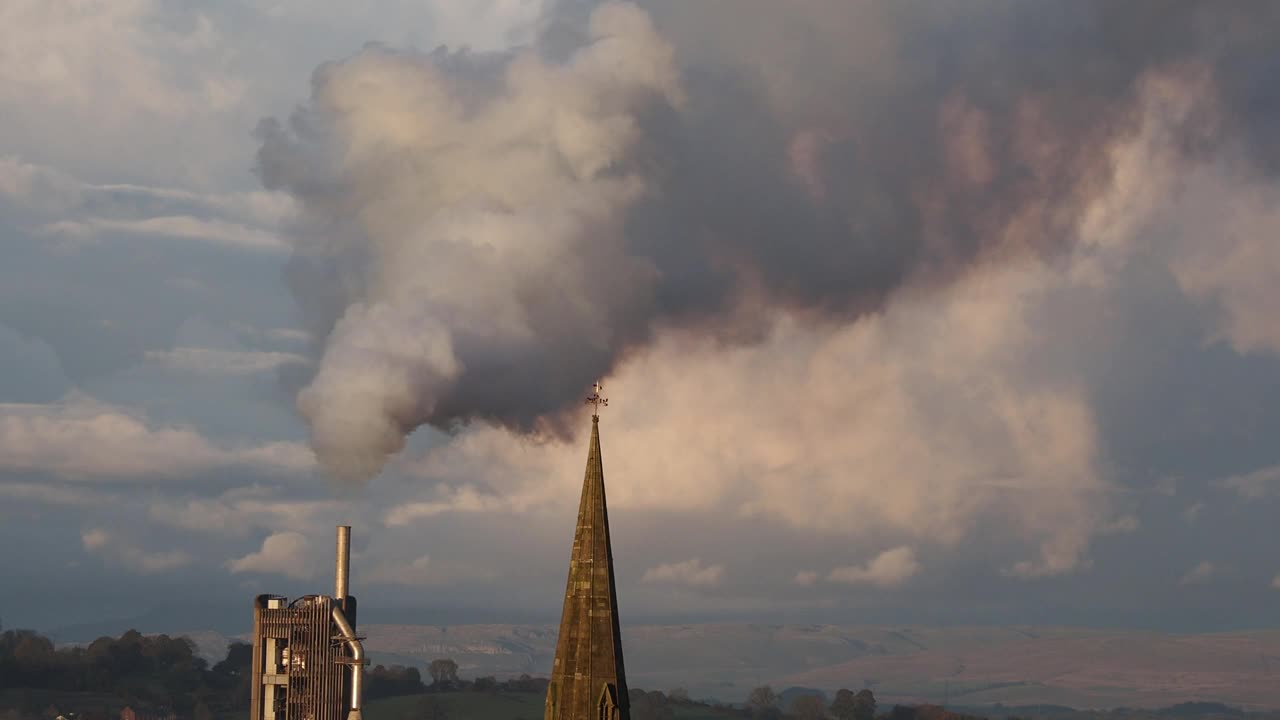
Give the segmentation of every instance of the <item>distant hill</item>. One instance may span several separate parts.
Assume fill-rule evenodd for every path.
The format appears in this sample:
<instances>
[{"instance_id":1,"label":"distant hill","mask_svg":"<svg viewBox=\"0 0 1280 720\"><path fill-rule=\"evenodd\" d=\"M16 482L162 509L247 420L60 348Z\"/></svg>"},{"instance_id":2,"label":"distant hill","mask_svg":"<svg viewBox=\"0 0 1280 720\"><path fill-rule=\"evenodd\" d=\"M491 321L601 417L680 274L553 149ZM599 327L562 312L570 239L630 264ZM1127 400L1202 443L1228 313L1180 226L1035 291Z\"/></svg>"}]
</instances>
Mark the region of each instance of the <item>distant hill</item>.
<instances>
[{"instance_id":1,"label":"distant hill","mask_svg":"<svg viewBox=\"0 0 1280 720\"><path fill-rule=\"evenodd\" d=\"M894 703L927 703L969 707L1055 705L1088 708L1134 707L1161 708L1183 703L1219 703L1249 709L1280 708L1280 630L1189 635L1034 627L972 627L952 628L741 624L636 625L624 628L624 647L631 686L661 691L684 686L693 697L742 703L753 686L816 688L831 695L837 688L872 688L884 708ZM556 627L548 625L366 625L360 627L374 663L425 666L438 657L454 658L463 677L548 674L554 652ZM190 634L208 659L220 658L230 637L205 631Z\"/></svg>"}]
</instances>

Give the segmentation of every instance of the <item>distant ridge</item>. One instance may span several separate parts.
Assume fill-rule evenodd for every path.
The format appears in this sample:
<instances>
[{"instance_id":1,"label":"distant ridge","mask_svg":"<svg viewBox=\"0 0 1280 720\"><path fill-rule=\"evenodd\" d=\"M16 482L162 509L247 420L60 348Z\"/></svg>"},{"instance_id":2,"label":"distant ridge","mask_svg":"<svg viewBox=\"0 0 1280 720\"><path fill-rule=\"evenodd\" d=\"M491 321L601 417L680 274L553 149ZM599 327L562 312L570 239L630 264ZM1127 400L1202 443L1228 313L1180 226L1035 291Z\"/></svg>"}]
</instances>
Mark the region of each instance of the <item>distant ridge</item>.
<instances>
[{"instance_id":1,"label":"distant ridge","mask_svg":"<svg viewBox=\"0 0 1280 720\"><path fill-rule=\"evenodd\" d=\"M740 704L755 685L770 684L777 690L794 686L824 690L870 687L885 709L895 703L940 705L949 692L948 708L1038 707L1037 716L1053 715L1053 706L1076 708L1167 708L1161 714L1173 719L1215 703L1209 714L1227 716L1246 710L1280 708L1280 630L1186 635L1042 627L963 627L719 624L633 625L623 627L630 685L648 690L689 689L691 696ZM557 628L551 624L370 624L361 626L374 663L426 666L433 658L450 657L459 664L462 676L549 675ZM171 634L192 634L205 658L215 660L235 634L192 633L190 625L164 629ZM157 628L139 625L142 632L158 632Z\"/></svg>"}]
</instances>

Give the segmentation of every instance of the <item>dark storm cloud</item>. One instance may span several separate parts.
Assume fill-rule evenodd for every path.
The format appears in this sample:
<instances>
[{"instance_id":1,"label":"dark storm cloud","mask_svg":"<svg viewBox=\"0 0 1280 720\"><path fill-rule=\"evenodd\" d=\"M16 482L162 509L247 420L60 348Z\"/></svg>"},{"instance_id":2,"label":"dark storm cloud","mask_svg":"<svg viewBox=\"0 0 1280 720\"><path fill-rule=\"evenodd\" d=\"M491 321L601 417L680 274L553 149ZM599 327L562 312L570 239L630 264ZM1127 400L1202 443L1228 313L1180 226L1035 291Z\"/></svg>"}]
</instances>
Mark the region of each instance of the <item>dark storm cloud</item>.
<instances>
[{"instance_id":1,"label":"dark storm cloud","mask_svg":"<svg viewBox=\"0 0 1280 720\"><path fill-rule=\"evenodd\" d=\"M1084 207L1110 185L1110 149L1136 131L1140 82L1153 74L1209 73L1214 99L1181 126L1174 140L1187 155L1207 155L1229 143L1243 144L1261 172L1275 170L1277 89L1266 81L1280 46L1280 11L1273 3L883 3L654 0L644 5L656 26L628 7L607 3L586 21L587 5L567 3L541 44L547 57L395 53L379 47L316 72L311 102L284 125L264 123L258 165L266 186L291 191L312 213L288 277L319 338L328 337L318 374L302 400L318 452L338 474L367 478L422 423L450 429L477 417L526 432L556 429L556 415L661 327L686 328L738 343L762 337L762 308L785 307L815 321L843 321L880 308L899 288L934 288L978 265L1029 254L1049 257L1070 251ZM538 190L514 189L504 173L520 174Z\"/></svg>"}]
</instances>

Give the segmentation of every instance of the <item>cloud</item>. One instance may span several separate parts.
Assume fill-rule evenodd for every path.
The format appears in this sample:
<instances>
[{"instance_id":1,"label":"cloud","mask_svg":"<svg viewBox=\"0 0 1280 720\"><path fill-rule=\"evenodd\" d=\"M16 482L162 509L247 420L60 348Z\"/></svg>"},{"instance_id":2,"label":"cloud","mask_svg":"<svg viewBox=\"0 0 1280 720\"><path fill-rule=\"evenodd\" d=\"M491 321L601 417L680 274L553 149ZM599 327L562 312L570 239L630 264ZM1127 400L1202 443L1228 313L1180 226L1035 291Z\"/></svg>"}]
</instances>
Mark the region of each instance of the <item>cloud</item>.
<instances>
[{"instance_id":1,"label":"cloud","mask_svg":"<svg viewBox=\"0 0 1280 720\"><path fill-rule=\"evenodd\" d=\"M1131 330L1065 314L1062 307L1113 301L1130 281L1132 265L1157 257L1169 264L1196 236L1179 235L1179 188L1160 184L1194 165L1171 149L1181 128L1193 124L1210 95L1202 75L1173 72L1143 76L1133 134L1106 151L1116 170L1084 208L1075 251L1046 261L1028 257L978 265L946 286L905 289L887 301L881 313L816 324L792 311L756 310L762 330L746 346L679 329L656 331L646 350L631 353L607 380L614 401L603 424L613 506L685 511L724 511L872 543L887 535L924 541L960 552L963 540L995 519L1014 542L1005 547L1031 548L1030 555L1000 561L1004 573L1024 579L1058 575L1089 566L1088 546L1096 534L1137 531L1137 517L1112 508L1115 489L1101 467L1094 377L1079 357L1080 343L1067 343L1052 329L1065 320L1086 329L1090 347L1105 346ZM415 463L415 475L450 484L478 483L527 509L572 496L568 484L580 471L580 447L539 439L522 439L483 424L469 429ZM703 480L691 488L652 479L691 475ZM1239 180L1218 173L1201 178L1229 188ZM1027 230L1015 223L1002 231L1016 236ZM859 522L850 522L848 508L859 508Z\"/></svg>"},{"instance_id":2,"label":"cloud","mask_svg":"<svg viewBox=\"0 0 1280 720\"><path fill-rule=\"evenodd\" d=\"M267 192L210 193L121 183L93 184L54 168L30 163L14 156L0 156L0 207L7 206L13 211L14 223L37 238L45 238L59 251L72 252L88 244L123 238L157 238L187 240L255 252L277 253L290 247L281 235L297 218L297 205L288 194Z\"/></svg>"},{"instance_id":3,"label":"cloud","mask_svg":"<svg viewBox=\"0 0 1280 720\"><path fill-rule=\"evenodd\" d=\"M406 526L418 520L448 513L489 513L510 512L519 508L518 499L501 496L483 492L474 486L466 485L455 487L441 485L436 489L440 499L424 502L407 502L389 509L384 516L384 524L389 527Z\"/></svg>"},{"instance_id":4,"label":"cloud","mask_svg":"<svg viewBox=\"0 0 1280 720\"><path fill-rule=\"evenodd\" d=\"M724 344L752 345L770 337L769 319L781 315L814 330L882 311L900 296L937 291L1027 263L1058 259L1082 276L1104 272L1113 235L1124 243L1144 209L1100 201L1135 170L1190 163L1243 140L1226 129L1258 106L1213 73L1238 59L1220 46L1198 43L1198 13L1188 7L1161 16L1161 28L1187 40L1175 58L1168 47L1128 33L1096 38L1089 72L1058 43L1061 17L1031 10L999 12L989 6L944 13L819 3L782 11L776 4L655 4L652 14L626 2L604 2L579 29L580 46L494 54L422 53L373 48L318 70L309 101L289 119L260 125L259 171L265 186L294 194L315 231L296 239L293 291L326 342L316 376L298 398L318 454L333 475L362 480L376 475L414 429L425 424L449 431L476 419L526 434L563 436L580 390L680 330ZM1147 21L1105 3L1083 2L1067 14L1088 26ZM1245 305L1267 286L1264 271L1247 279L1214 275L1210 287L1251 287ZM909 42L944 28L968 39L959 45ZM1227 273L1273 254L1253 243ZM1114 150L1130 144L1139 150L1118 170ZM721 20L725 11L745 20L726 33ZM1150 143L1132 144L1133 118ZM1188 276L1184 288L1199 297L1202 282ZM850 48L844 30L867 41ZM1022 566L1027 575L1062 570Z\"/></svg>"},{"instance_id":5,"label":"cloud","mask_svg":"<svg viewBox=\"0 0 1280 720\"><path fill-rule=\"evenodd\" d=\"M697 587L707 587L719 585L724 580L725 570L723 565L717 564L705 566L699 558L693 558L688 560L674 563L664 563L646 570L643 575L642 582L676 584Z\"/></svg>"},{"instance_id":6,"label":"cloud","mask_svg":"<svg viewBox=\"0 0 1280 720\"><path fill-rule=\"evenodd\" d=\"M168 571L188 565L192 562L191 556L184 551L174 550L153 552L145 550L102 529L89 529L82 534L82 542L85 550L100 555L109 563L139 574L154 574Z\"/></svg>"},{"instance_id":7,"label":"cloud","mask_svg":"<svg viewBox=\"0 0 1280 720\"><path fill-rule=\"evenodd\" d=\"M793 583L805 587L812 586L816 584L820 576L819 572L813 571L798 571L793 579Z\"/></svg>"},{"instance_id":8,"label":"cloud","mask_svg":"<svg viewBox=\"0 0 1280 720\"><path fill-rule=\"evenodd\" d=\"M1034 322L1041 296L1059 288L1057 276L1030 265L975 277L945 292L902 298L881 314L836 327L809 328L779 316L768 336L755 346L726 346L674 332L657 339L651 352L636 355L607 382L612 404L601 423L612 507L718 512L874 542L878 533L895 533L953 547L993 517L1017 540L1032 547L1033 560L1014 558L1020 574L1032 576L1070 572L1082 562L1092 534L1110 525L1109 489L1095 465L1097 453L1095 419L1082 385L1069 375L1048 382L1030 349L1041 343ZM494 427L478 427L428 452L414 473L440 482L481 483L524 507L539 507L573 495L571 483L581 476L581 445L521 439ZM693 486L677 478L700 477Z\"/></svg>"},{"instance_id":9,"label":"cloud","mask_svg":"<svg viewBox=\"0 0 1280 720\"><path fill-rule=\"evenodd\" d=\"M128 479L178 477L213 468L242 465L270 472L307 472L315 463L306 447L284 442L230 449L214 445L194 429L178 426L156 426L143 416L120 407L103 404L77 393L55 404L0 404L0 470L15 472L44 472L67 478L110 477Z\"/></svg>"},{"instance_id":10,"label":"cloud","mask_svg":"<svg viewBox=\"0 0 1280 720\"><path fill-rule=\"evenodd\" d=\"M232 573L249 573L279 574L296 579L304 579L312 577L316 571L310 551L310 544L305 536L297 532L287 531L272 534L264 539L261 549L238 559L229 560L226 565Z\"/></svg>"},{"instance_id":11,"label":"cloud","mask_svg":"<svg viewBox=\"0 0 1280 720\"><path fill-rule=\"evenodd\" d=\"M907 546L902 546L881 553L864 566L854 566L838 567L832 570L827 577L827 581L853 585L864 584L883 588L898 587L918 573L920 567L913 549Z\"/></svg>"},{"instance_id":12,"label":"cloud","mask_svg":"<svg viewBox=\"0 0 1280 720\"><path fill-rule=\"evenodd\" d=\"M423 586L432 584L440 580L438 573L434 572L429 555L421 555L406 563L384 562L378 563L368 570L360 573L360 581L377 584L412 586Z\"/></svg>"},{"instance_id":13,"label":"cloud","mask_svg":"<svg viewBox=\"0 0 1280 720\"><path fill-rule=\"evenodd\" d=\"M1179 581L1179 585L1190 585L1203 584L1209 581L1213 576L1215 572L1215 567L1210 561L1202 561L1183 575Z\"/></svg>"},{"instance_id":14,"label":"cloud","mask_svg":"<svg viewBox=\"0 0 1280 720\"><path fill-rule=\"evenodd\" d=\"M233 222L189 216L175 216L169 215L127 220L92 217L81 220L64 220L45 224L35 229L35 234L77 243L89 241L106 234L188 239L251 250L277 252L287 249L287 243L275 234Z\"/></svg>"},{"instance_id":15,"label":"cloud","mask_svg":"<svg viewBox=\"0 0 1280 720\"><path fill-rule=\"evenodd\" d=\"M1183 515L1188 523L1193 523L1197 522L1205 507L1205 503L1198 501L1185 509Z\"/></svg>"},{"instance_id":16,"label":"cloud","mask_svg":"<svg viewBox=\"0 0 1280 720\"><path fill-rule=\"evenodd\" d=\"M380 471L388 455L400 451L407 433L427 420L443 425L469 417L480 392L473 376L484 376L486 395L508 406L519 396L541 396L559 405L549 392L562 382L550 373L571 363L547 355L546 349L565 343L584 344L578 332L585 324L599 333L635 333L630 317L654 280L654 268L626 252L624 228L627 212L651 189L628 163L642 138L637 115L677 102L680 93L669 47L657 37L647 16L629 4L605 3L592 14L590 43L562 65L548 63L531 50L503 59L436 53L426 57L374 47L320 72L305 117L333 128L346 150L338 161L331 149L296 136L278 122L263 124L259 169L268 188L290 190L308 209L319 232L299 237L297 255L317 267L342 256L377 269L360 282L328 282L316 288L301 274L294 289L325 294L331 301L323 305L300 297L305 312L339 312L317 323L331 329L315 379L298 397L318 455L335 475L364 480ZM331 209L345 206L356 226L335 228ZM582 355L594 374L605 369L600 351ZM505 419L517 423L535 418L524 411ZM403 173L408 157L419 170ZM592 268L610 266L607 279Z\"/></svg>"},{"instance_id":17,"label":"cloud","mask_svg":"<svg viewBox=\"0 0 1280 720\"><path fill-rule=\"evenodd\" d=\"M193 9L175 9L152 0L129 0L89 5L69 13L63 5L32 0L15 0L5 4L5 22L0 23L0 47L6 48L6 60L0 68L0 112L4 113L9 146L38 148L45 158L91 168L95 171L136 174L153 168L202 175L195 167L201 160L213 165L230 164L230 158L219 155L232 129L221 125L240 110L249 84L232 69L234 54L209 14ZM148 145L168 147L168 152L139 152ZM129 158L127 169L121 167L120 158ZM189 142L194 133L204 142Z\"/></svg>"},{"instance_id":18,"label":"cloud","mask_svg":"<svg viewBox=\"0 0 1280 720\"><path fill-rule=\"evenodd\" d=\"M444 44L482 51L503 49L510 46L528 44L551 3L543 0L472 0L463 4L450 0L429 0L418 2L379 2L370 7L356 7L349 3L330 0L249 0L248 4L267 17L291 21L290 26L319 24L325 28L342 28L344 37L356 37L400 44L415 44L428 47ZM418 34L429 29L432 34L424 39Z\"/></svg>"},{"instance_id":19,"label":"cloud","mask_svg":"<svg viewBox=\"0 0 1280 720\"><path fill-rule=\"evenodd\" d=\"M1121 515L1110 522L1102 525L1098 528L1098 532L1102 534L1116 534L1131 533L1137 531L1140 527L1141 523L1137 517L1133 515Z\"/></svg>"},{"instance_id":20,"label":"cloud","mask_svg":"<svg viewBox=\"0 0 1280 720\"><path fill-rule=\"evenodd\" d=\"M1233 491L1243 498L1250 499L1258 499L1270 496L1280 491L1280 464L1260 468L1248 473L1228 477L1217 480L1214 484L1219 487Z\"/></svg>"},{"instance_id":21,"label":"cloud","mask_svg":"<svg viewBox=\"0 0 1280 720\"><path fill-rule=\"evenodd\" d=\"M47 343L38 339L25 337L7 326L0 324L0 367L4 367L4 374L0 378L0 402L42 402L56 399L69 391L69 384L56 353Z\"/></svg>"},{"instance_id":22,"label":"cloud","mask_svg":"<svg viewBox=\"0 0 1280 720\"><path fill-rule=\"evenodd\" d=\"M242 535L255 530L285 530L301 531L313 528L322 523L321 518L334 519L342 505L338 501L325 499L312 500L280 497L283 493L252 487L233 489L216 498L156 499L147 506L147 517L156 523L186 530L232 535Z\"/></svg>"},{"instance_id":23,"label":"cloud","mask_svg":"<svg viewBox=\"0 0 1280 720\"><path fill-rule=\"evenodd\" d=\"M112 496L82 486L72 487L45 484L13 482L0 482L0 495L16 503L26 501L49 505L60 505L76 507L104 507L112 501Z\"/></svg>"},{"instance_id":24,"label":"cloud","mask_svg":"<svg viewBox=\"0 0 1280 720\"><path fill-rule=\"evenodd\" d=\"M1277 575L1271 582L1270 586L1274 589L1280 590L1280 575Z\"/></svg>"},{"instance_id":25,"label":"cloud","mask_svg":"<svg viewBox=\"0 0 1280 720\"><path fill-rule=\"evenodd\" d=\"M303 356L293 353L273 351L261 351L225 350L197 347L176 347L169 350L145 352L145 359L148 363L165 369L202 374L231 375L252 374L275 370L287 365L306 365L310 362Z\"/></svg>"}]
</instances>

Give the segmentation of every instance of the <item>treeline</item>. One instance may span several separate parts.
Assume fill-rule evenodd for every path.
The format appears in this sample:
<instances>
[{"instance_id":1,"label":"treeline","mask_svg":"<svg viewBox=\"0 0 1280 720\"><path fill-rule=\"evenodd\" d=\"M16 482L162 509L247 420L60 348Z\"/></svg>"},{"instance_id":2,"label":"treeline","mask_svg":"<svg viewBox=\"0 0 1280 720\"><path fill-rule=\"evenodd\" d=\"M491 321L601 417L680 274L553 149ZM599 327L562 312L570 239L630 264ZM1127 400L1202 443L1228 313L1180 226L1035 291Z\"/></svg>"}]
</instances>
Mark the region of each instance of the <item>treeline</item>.
<instances>
[{"instance_id":1,"label":"treeline","mask_svg":"<svg viewBox=\"0 0 1280 720\"><path fill-rule=\"evenodd\" d=\"M196 653L194 643L185 637L145 636L131 629L118 638L102 637L83 647L56 648L50 639L30 630L11 630L0 633L0 689L20 689L27 692L7 693L16 707L5 708L24 718L39 718L48 707L36 707L36 691L42 691L40 705L46 697L70 694L93 694L115 701L92 708L63 708L80 712L88 720L111 713L124 705L170 709L179 716L201 720L249 708L251 647L243 643L231 644L226 658L211 667Z\"/></svg>"},{"instance_id":2,"label":"treeline","mask_svg":"<svg viewBox=\"0 0 1280 720\"><path fill-rule=\"evenodd\" d=\"M990 708L990 712L1008 720L1230 720L1280 720L1280 711L1249 711L1215 702L1186 702L1159 709L1131 708L1118 708L1106 710L1078 710L1070 707L1051 705L1019 706L1009 707L998 705Z\"/></svg>"},{"instance_id":3,"label":"treeline","mask_svg":"<svg viewBox=\"0 0 1280 720\"><path fill-rule=\"evenodd\" d=\"M508 692L545 693L549 680L524 674L517 677L500 681L494 676L484 676L469 680L459 677L457 663L450 659L436 659L428 667L430 683L425 682L419 670L415 667L376 665L365 673L365 698L370 700L384 697L443 692L488 692L493 693Z\"/></svg>"},{"instance_id":4,"label":"treeline","mask_svg":"<svg viewBox=\"0 0 1280 720\"><path fill-rule=\"evenodd\" d=\"M787 702L768 685L753 689L744 705L730 705L725 703L691 700L687 690L678 687L667 693L632 689L629 694L632 720L673 720L680 706L691 706L713 711L718 715L755 720L874 720L876 716L876 702L871 690L862 690L856 693L846 689L839 690L830 704L817 694L803 692ZM959 718L921 718L895 716L893 720L959 720Z\"/></svg>"}]
</instances>

